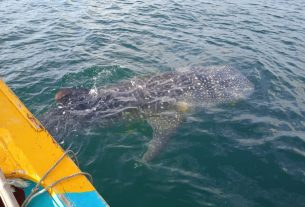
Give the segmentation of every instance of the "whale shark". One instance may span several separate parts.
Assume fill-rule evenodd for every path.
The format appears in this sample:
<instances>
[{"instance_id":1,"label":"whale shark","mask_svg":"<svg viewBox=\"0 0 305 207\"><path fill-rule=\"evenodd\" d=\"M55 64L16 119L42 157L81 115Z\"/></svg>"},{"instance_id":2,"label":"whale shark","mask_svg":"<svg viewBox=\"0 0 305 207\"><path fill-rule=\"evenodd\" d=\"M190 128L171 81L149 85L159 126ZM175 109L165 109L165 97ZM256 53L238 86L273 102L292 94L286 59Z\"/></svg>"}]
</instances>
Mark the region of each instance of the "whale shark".
<instances>
[{"instance_id":1,"label":"whale shark","mask_svg":"<svg viewBox=\"0 0 305 207\"><path fill-rule=\"evenodd\" d=\"M167 144L171 136L176 130L190 111L201 108L238 101L251 95L254 89L253 84L239 71L229 66L213 67L206 68L197 66L183 71L173 71L143 76L135 77L98 88L91 89L81 88L63 88L58 91L55 96L57 107L50 110L43 115L42 122L49 131L53 132L70 131L75 130L96 124L105 127L116 123L120 120L127 121L132 121L136 119L146 120L153 130L152 140L148 143L147 149L141 159L144 162L148 162L154 159L164 148Z\"/></svg>"}]
</instances>

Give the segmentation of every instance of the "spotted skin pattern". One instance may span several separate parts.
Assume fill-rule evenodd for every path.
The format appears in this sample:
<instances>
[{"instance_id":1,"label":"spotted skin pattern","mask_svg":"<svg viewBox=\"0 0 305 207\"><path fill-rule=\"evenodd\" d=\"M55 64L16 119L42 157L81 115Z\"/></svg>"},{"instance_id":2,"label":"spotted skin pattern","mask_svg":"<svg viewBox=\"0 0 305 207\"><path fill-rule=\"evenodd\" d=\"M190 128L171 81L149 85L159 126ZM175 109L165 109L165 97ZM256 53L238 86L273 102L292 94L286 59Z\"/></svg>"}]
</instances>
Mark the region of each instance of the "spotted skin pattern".
<instances>
[{"instance_id":1,"label":"spotted skin pattern","mask_svg":"<svg viewBox=\"0 0 305 207\"><path fill-rule=\"evenodd\" d=\"M233 102L248 97L253 91L253 85L247 78L238 71L230 67L225 66L221 67L212 67L208 68L196 67L191 68L187 71L181 72L168 72L146 77L136 77L97 89L75 89L71 88L61 89L56 95L56 100L58 104L58 108L51 110L45 114L44 118L46 127L52 131L68 131L96 123L103 126L115 123L119 120L130 121L136 119L146 119L153 129L153 137L148 146L147 150L142 157L142 162L147 162L155 158L162 150L166 145L171 135L181 123L187 111L197 108L202 108L223 103Z\"/></svg>"}]
</instances>

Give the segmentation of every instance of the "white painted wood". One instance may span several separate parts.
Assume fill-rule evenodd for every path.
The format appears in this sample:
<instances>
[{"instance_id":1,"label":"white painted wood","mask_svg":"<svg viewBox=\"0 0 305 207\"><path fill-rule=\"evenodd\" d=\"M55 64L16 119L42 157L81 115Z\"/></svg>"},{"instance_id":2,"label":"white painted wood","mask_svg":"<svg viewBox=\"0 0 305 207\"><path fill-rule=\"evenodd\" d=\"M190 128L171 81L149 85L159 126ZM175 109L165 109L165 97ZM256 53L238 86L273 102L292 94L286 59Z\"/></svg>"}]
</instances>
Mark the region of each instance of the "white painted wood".
<instances>
[{"instance_id":1,"label":"white painted wood","mask_svg":"<svg viewBox=\"0 0 305 207\"><path fill-rule=\"evenodd\" d=\"M0 196L5 206L6 207L19 207L19 205L14 196L9 185L7 184L6 179L0 168Z\"/></svg>"}]
</instances>

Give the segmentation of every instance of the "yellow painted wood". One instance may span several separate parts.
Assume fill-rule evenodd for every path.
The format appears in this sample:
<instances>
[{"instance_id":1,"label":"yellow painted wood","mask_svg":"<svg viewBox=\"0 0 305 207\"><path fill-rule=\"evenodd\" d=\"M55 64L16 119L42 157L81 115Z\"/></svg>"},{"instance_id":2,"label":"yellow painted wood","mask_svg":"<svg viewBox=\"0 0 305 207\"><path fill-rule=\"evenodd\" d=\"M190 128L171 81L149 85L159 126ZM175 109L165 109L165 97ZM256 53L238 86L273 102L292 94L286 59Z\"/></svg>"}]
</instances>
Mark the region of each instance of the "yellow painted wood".
<instances>
[{"instance_id":1,"label":"yellow painted wood","mask_svg":"<svg viewBox=\"0 0 305 207\"><path fill-rule=\"evenodd\" d=\"M0 82L0 167L6 177L16 177L23 178L38 182L48 169L52 167L55 162L59 159L64 152L62 149L40 123L1 79ZM84 175L80 175L60 183L51 189L49 193L81 192L92 191L94 188ZM70 158L66 157L50 174L42 183L44 187L65 176L80 172L79 168L75 164Z\"/></svg>"}]
</instances>

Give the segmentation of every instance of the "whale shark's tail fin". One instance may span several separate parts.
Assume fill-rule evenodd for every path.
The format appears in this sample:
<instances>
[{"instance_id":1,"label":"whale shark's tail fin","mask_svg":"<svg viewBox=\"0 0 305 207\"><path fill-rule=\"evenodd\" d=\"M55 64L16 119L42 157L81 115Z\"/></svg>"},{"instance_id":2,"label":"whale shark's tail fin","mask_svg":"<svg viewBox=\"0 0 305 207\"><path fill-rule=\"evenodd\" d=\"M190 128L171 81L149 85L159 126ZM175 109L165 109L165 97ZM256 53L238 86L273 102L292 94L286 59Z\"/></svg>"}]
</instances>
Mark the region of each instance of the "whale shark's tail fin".
<instances>
[{"instance_id":1,"label":"whale shark's tail fin","mask_svg":"<svg viewBox=\"0 0 305 207\"><path fill-rule=\"evenodd\" d=\"M161 113L147 119L153 130L153 137L149 144L148 143L148 148L146 152L144 154L142 158L143 162L148 162L155 158L162 150L166 145L172 133L174 133L180 124L183 118L183 117L182 113L174 111L173 111L165 113Z\"/></svg>"}]
</instances>

